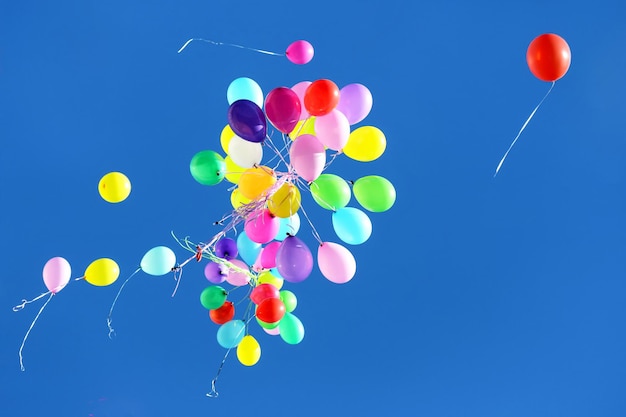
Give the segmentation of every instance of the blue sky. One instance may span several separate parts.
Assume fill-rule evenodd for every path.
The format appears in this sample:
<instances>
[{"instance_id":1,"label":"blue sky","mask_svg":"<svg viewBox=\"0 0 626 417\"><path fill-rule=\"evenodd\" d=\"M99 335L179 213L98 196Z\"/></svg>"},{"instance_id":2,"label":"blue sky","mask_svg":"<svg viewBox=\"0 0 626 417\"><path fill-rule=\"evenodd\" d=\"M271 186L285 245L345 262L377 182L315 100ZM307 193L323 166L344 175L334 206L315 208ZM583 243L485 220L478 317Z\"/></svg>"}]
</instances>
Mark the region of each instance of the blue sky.
<instances>
[{"instance_id":1,"label":"blue sky","mask_svg":"<svg viewBox=\"0 0 626 417\"><path fill-rule=\"evenodd\" d=\"M2 183L0 311L1 414L14 416L117 417L233 415L490 416L623 416L626 411L625 386L626 201L624 71L625 9L621 1L571 2L337 2L160 2L156 5L115 2L4 2L0 7L0 176ZM273 88L327 77L340 86L357 82L371 89L375 105L363 124L379 127L387 137L387 149L379 159L365 164L340 157L332 169L347 180L374 173L392 180L399 197L389 212L372 214L373 234L366 243L350 248L357 261L357 276L346 285L331 284L316 269L306 282L291 285L307 335L301 344L292 346L253 328L262 348L261 362L250 368L240 365L232 351L218 379L219 398L205 397L225 352L216 342L216 328L197 299L206 282L199 264L186 266L175 298L173 276L154 277L139 273L127 285L115 308L116 339L107 339L106 316L120 285L137 267L145 251L160 244L172 247L181 261L190 255L175 244L169 232L204 242L221 230L212 223L230 211L228 183L206 188L189 175L190 158L203 148L220 151L219 134L227 122L226 88L241 75L255 79L266 94ZM78 278L96 258L111 257L121 266L120 280L108 287L94 287L83 281L73 282L50 301L31 333L23 352L26 371L19 371L18 348L43 299L16 313L10 308L45 291L40 271L52 256L65 256ZM524 121L550 87L530 74L524 56L532 38L547 31L560 34L571 45L572 65L529 124L496 178L494 169ZM175 52L192 36L282 53L295 39L307 39L315 48L315 58L305 66L292 65L286 58L195 42L179 55ZM134 185L130 197L121 204L106 204L96 192L100 177L110 171L124 171ZM303 201L318 232L335 241L329 215L304 194ZM312 246L316 243L305 225L298 234Z\"/></svg>"}]
</instances>

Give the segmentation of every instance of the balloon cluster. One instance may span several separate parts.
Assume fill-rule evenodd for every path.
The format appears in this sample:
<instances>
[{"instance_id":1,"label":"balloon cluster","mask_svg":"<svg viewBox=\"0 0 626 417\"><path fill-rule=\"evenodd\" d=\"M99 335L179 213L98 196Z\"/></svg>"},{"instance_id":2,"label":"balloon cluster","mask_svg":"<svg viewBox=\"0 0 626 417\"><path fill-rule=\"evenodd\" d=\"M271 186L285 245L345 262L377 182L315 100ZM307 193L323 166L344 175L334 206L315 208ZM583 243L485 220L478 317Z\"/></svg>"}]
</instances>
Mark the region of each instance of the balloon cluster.
<instances>
[{"instance_id":1,"label":"balloon cluster","mask_svg":"<svg viewBox=\"0 0 626 417\"><path fill-rule=\"evenodd\" d=\"M328 170L336 158L343 156L362 162L376 161L386 150L386 137L379 128L367 125L356 127L370 113L373 103L371 91L362 84L354 83L340 88L330 79L300 82L290 87L280 86L273 89L264 97L260 86L251 78L241 77L232 81L227 90L227 123L221 132L220 143L225 156L210 148L197 152L190 161L190 175L200 184L214 186L225 180L232 184L230 197L233 211L218 222L226 227L206 244L194 245L187 242L186 247L196 253L196 260L208 259L203 273L210 284L200 293L200 302L209 312L210 319L220 326L217 332L218 344L227 349L236 348L239 361L248 366L256 364L261 354L260 344L250 331L250 322L254 319L267 334L280 336L287 344L299 344L304 338L304 325L294 313L298 300L294 292L283 288L284 283L299 283L308 278L316 264L323 276L334 284L348 283L356 274L356 260L348 246L365 243L372 234L372 223L368 212L376 213L388 211L395 204L396 192L390 180L378 175L368 175L351 182ZM329 212L338 242L322 239L302 206L302 194L310 194L313 202ZM317 241L316 258L306 242L298 236L301 223L300 213L306 218ZM232 299L240 288L245 288L243 313L236 319L235 307L243 302ZM353 194L358 205L350 205ZM238 224L244 229L237 233Z\"/></svg>"}]
</instances>

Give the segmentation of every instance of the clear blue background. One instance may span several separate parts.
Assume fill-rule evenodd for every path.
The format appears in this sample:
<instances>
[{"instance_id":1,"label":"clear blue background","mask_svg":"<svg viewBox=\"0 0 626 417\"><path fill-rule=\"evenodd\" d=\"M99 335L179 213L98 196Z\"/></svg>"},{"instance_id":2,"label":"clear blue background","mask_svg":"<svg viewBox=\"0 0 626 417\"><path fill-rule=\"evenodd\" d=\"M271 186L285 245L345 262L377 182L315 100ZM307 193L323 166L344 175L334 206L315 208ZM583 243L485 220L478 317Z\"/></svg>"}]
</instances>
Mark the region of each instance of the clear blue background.
<instances>
[{"instance_id":1,"label":"clear blue background","mask_svg":"<svg viewBox=\"0 0 626 417\"><path fill-rule=\"evenodd\" d=\"M3 1L0 7L0 177L1 181L0 366L0 415L16 417L147 417L235 415L274 416L366 416L491 417L626 416L626 323L625 72L626 9L622 1L582 1L294 2L257 2L161 1L156 4L120 1L23 1ZM368 242L351 249L357 260L357 275L348 285L332 285L315 269L308 281L290 287L298 297L297 313L307 330L303 343L293 346L253 329L264 350L259 364L248 369L230 355L218 380L218 399L205 397L225 352L216 342L215 331L197 297L206 284L200 264L186 266L176 297L173 277L135 276L126 287L115 308L116 340L107 339L106 317L115 294L149 248L168 244L181 260L189 256L170 236L170 231L203 242L221 230L212 223L230 211L228 183L204 188L189 175L190 158L202 149L220 150L219 135L226 122L226 88L240 75L255 79L264 90L328 77L340 86L359 81L373 93L374 107L363 123L383 129L389 143L384 155L371 163L337 160L336 171L349 180L371 173L391 179L399 195L395 206L387 213L371 214L374 231ZM43 299L16 313L10 308L45 291L40 272L45 262L54 255L67 258L78 278L93 259L113 257L123 270L117 283L104 289L75 281L50 301L24 347L25 372L19 371L18 348ZM495 167L524 121L550 87L530 74L524 56L532 38L547 32L559 33L572 49L572 65L530 123L495 179ZM176 52L192 36L282 53L294 39L309 39L317 52L311 64L296 67L285 58L234 48L193 42L181 55ZM134 189L126 202L114 205L103 202L96 189L101 175L120 170L130 177ZM324 240L335 240L328 214L304 195L304 203ZM304 224L299 235L314 247L315 241Z\"/></svg>"}]
</instances>

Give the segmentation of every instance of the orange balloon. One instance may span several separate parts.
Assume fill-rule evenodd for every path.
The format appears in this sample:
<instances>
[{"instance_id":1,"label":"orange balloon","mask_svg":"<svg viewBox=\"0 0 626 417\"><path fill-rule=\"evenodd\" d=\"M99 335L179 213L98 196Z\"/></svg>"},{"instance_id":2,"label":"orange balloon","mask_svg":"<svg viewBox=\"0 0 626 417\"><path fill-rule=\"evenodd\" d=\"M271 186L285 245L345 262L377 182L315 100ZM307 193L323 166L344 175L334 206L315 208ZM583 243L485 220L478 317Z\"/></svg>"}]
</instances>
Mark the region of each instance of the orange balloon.
<instances>
[{"instance_id":1,"label":"orange balloon","mask_svg":"<svg viewBox=\"0 0 626 417\"><path fill-rule=\"evenodd\" d=\"M305 108L311 116L322 116L331 112L337 105L339 101L340 94L338 86L330 80L326 79L322 79L312 82L305 91L303 99Z\"/></svg>"},{"instance_id":2,"label":"orange balloon","mask_svg":"<svg viewBox=\"0 0 626 417\"><path fill-rule=\"evenodd\" d=\"M246 169L242 174L239 180L238 188L241 195L249 200L253 200L259 197L275 184L276 180L276 176L274 172L271 168L264 166L255 167Z\"/></svg>"},{"instance_id":3,"label":"orange balloon","mask_svg":"<svg viewBox=\"0 0 626 417\"><path fill-rule=\"evenodd\" d=\"M546 33L535 38L528 47L526 57L528 66L533 75L542 81L553 82L563 77L570 67L571 59L571 52L569 46L565 40L558 35L550 33Z\"/></svg>"}]
</instances>

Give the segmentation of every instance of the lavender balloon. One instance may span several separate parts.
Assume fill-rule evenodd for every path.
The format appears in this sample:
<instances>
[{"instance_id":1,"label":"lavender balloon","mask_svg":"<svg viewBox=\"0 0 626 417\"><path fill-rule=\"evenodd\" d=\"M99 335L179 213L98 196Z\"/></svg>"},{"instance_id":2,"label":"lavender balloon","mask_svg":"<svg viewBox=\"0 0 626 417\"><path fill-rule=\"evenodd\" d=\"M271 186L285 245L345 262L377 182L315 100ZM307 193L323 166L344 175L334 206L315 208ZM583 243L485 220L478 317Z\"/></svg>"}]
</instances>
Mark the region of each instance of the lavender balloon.
<instances>
[{"instance_id":1,"label":"lavender balloon","mask_svg":"<svg viewBox=\"0 0 626 417\"><path fill-rule=\"evenodd\" d=\"M266 119L264 113L258 105L252 101L244 99L235 101L231 104L228 110L228 122L234 133L240 137L251 142L259 143L264 141L266 136Z\"/></svg>"},{"instance_id":2,"label":"lavender balloon","mask_svg":"<svg viewBox=\"0 0 626 417\"><path fill-rule=\"evenodd\" d=\"M295 236L288 236L282 242L276 254L276 267L281 277L289 282L296 283L301 282L307 278L312 271L313 265L313 257L311 251L302 240Z\"/></svg>"},{"instance_id":3,"label":"lavender balloon","mask_svg":"<svg viewBox=\"0 0 626 417\"><path fill-rule=\"evenodd\" d=\"M228 268L218 263L212 261L207 263L204 269L204 274L206 279L210 282L214 284L219 284L225 281L228 276Z\"/></svg>"},{"instance_id":4,"label":"lavender balloon","mask_svg":"<svg viewBox=\"0 0 626 417\"><path fill-rule=\"evenodd\" d=\"M356 83L345 85L340 91L340 99L336 109L345 115L351 126L363 120L369 113L373 105L373 98L371 92L366 86Z\"/></svg>"}]
</instances>

